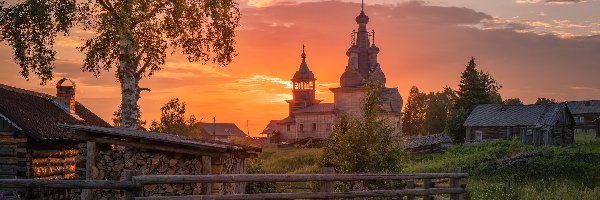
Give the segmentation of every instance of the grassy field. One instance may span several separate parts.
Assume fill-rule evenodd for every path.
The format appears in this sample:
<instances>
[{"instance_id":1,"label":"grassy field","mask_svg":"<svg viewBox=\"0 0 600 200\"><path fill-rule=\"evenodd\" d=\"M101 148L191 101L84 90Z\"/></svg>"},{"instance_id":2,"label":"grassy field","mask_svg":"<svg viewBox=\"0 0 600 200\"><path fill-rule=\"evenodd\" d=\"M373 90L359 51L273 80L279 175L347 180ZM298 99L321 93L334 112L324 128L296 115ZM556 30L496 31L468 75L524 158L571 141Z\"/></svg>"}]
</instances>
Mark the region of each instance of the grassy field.
<instances>
[{"instance_id":1,"label":"grassy field","mask_svg":"<svg viewBox=\"0 0 600 200\"><path fill-rule=\"evenodd\" d=\"M404 165L404 172L445 172L452 167L460 167L470 175L465 181L469 192L467 196L471 199L584 199L600 199L600 142L593 133L577 133L576 138L576 144L565 146L538 146L522 145L515 141L502 141L490 143L471 145L458 145L440 154L412 155ZM257 160L250 162L253 166L248 168L259 168L261 173L318 173L321 149L279 148L267 146ZM533 152L540 152L543 156L536 157L527 163L508 165L497 165L497 161L516 155ZM310 183L306 184L298 184L270 185L278 191L290 191L282 188L288 187L295 188L310 188Z\"/></svg>"}]
</instances>

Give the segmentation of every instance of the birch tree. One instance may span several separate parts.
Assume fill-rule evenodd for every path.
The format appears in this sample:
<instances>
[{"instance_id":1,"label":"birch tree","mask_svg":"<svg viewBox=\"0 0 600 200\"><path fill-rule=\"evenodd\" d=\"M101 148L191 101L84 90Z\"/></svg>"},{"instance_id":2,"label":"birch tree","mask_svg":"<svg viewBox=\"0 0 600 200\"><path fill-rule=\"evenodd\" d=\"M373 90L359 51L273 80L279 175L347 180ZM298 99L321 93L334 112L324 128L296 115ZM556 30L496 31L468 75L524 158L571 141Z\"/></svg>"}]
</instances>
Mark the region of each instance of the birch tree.
<instances>
[{"instance_id":1,"label":"birch tree","mask_svg":"<svg viewBox=\"0 0 600 200\"><path fill-rule=\"evenodd\" d=\"M172 54L178 52L185 54L190 62L213 63L224 66L230 63L235 54L234 43L235 29L239 24L239 11L237 3L233 0L91 0L80 2L73 0L26 0L11 4L1 1L0 28L2 39L13 48L15 62L21 67L20 75L28 80L31 72L39 77L42 85L53 78L54 62L56 51L52 48L57 34L68 35L71 28L76 27L95 34L77 49L86 55L81 70L90 72L96 77L100 76L101 72L113 70L121 88L122 127L134 128L138 127L137 118L139 113L138 102L142 89L138 83L142 78L150 76L160 70L165 61L167 51Z\"/></svg>"}]
</instances>

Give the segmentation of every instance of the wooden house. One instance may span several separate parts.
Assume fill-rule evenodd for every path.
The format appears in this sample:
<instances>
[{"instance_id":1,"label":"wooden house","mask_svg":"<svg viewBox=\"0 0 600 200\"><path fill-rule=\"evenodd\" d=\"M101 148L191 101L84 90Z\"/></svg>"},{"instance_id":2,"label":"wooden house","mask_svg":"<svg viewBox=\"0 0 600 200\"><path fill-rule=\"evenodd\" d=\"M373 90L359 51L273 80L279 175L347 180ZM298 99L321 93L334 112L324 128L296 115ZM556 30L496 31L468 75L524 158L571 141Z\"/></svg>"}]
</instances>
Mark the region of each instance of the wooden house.
<instances>
[{"instance_id":1,"label":"wooden house","mask_svg":"<svg viewBox=\"0 0 600 200\"><path fill-rule=\"evenodd\" d=\"M111 128L62 124L61 127L69 131L71 138L88 142L80 145L76 162L78 164L76 178L88 180L121 180L125 170L140 170L142 175L195 175L218 174L246 174L245 159L249 157L256 157L261 148L238 145L215 141L203 141L184 136L119 128ZM222 183L220 184L153 184L145 185L142 192L146 196L164 196L211 194L237 194L245 192L245 185L241 183ZM97 190L80 193L72 192L73 196L82 195L98 199L122 199L124 194L121 190Z\"/></svg>"},{"instance_id":2,"label":"wooden house","mask_svg":"<svg viewBox=\"0 0 600 200\"><path fill-rule=\"evenodd\" d=\"M247 137L246 133L245 133L237 126L233 123L201 123L201 127L203 131L207 133L213 137L213 140L224 142L229 142L236 139L239 139Z\"/></svg>"},{"instance_id":3,"label":"wooden house","mask_svg":"<svg viewBox=\"0 0 600 200\"><path fill-rule=\"evenodd\" d=\"M470 114L464 124L466 128L466 142L478 142L494 140L509 140L516 136L521 143L538 145L545 144L570 144L574 142L573 130L575 123L570 111L566 104L525 105L509 105L483 104L476 107Z\"/></svg>"},{"instance_id":4,"label":"wooden house","mask_svg":"<svg viewBox=\"0 0 600 200\"><path fill-rule=\"evenodd\" d=\"M67 138L63 130L57 127L57 123L64 123L85 125L106 126L111 126L81 104L75 100L75 84L67 79L62 79L56 84L57 95L53 96L0 84L0 178L5 179L70 179L74 177L75 169L75 158L78 141ZM24 195L25 191L7 190L0 188L0 192L6 195Z\"/></svg>"},{"instance_id":5,"label":"wooden house","mask_svg":"<svg viewBox=\"0 0 600 200\"><path fill-rule=\"evenodd\" d=\"M567 104L575 120L576 124L575 128L579 131L583 131L592 130L596 131L597 137L600 137L600 100L588 100L586 101L568 101Z\"/></svg>"}]
</instances>

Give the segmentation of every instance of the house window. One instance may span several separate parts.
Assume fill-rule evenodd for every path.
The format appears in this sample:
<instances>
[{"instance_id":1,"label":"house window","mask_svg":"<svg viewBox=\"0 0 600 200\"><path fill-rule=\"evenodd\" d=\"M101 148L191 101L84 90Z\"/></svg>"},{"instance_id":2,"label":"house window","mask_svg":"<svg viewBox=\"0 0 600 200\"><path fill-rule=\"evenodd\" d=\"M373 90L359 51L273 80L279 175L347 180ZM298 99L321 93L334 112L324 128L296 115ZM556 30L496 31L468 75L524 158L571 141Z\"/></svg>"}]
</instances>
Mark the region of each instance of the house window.
<instances>
[{"instance_id":1,"label":"house window","mask_svg":"<svg viewBox=\"0 0 600 200\"><path fill-rule=\"evenodd\" d=\"M299 131L302 132L304 131L303 124L299 124Z\"/></svg>"},{"instance_id":2,"label":"house window","mask_svg":"<svg viewBox=\"0 0 600 200\"><path fill-rule=\"evenodd\" d=\"M312 131L316 131L317 129L317 124L316 123L312 123Z\"/></svg>"},{"instance_id":3,"label":"house window","mask_svg":"<svg viewBox=\"0 0 600 200\"><path fill-rule=\"evenodd\" d=\"M326 131L330 131L332 128L332 124L328 123L326 127Z\"/></svg>"},{"instance_id":4,"label":"house window","mask_svg":"<svg viewBox=\"0 0 600 200\"><path fill-rule=\"evenodd\" d=\"M480 142L483 140L482 131L475 131L475 141Z\"/></svg>"},{"instance_id":5,"label":"house window","mask_svg":"<svg viewBox=\"0 0 600 200\"><path fill-rule=\"evenodd\" d=\"M291 127L288 123L287 127L287 131L290 131L291 129Z\"/></svg>"}]
</instances>

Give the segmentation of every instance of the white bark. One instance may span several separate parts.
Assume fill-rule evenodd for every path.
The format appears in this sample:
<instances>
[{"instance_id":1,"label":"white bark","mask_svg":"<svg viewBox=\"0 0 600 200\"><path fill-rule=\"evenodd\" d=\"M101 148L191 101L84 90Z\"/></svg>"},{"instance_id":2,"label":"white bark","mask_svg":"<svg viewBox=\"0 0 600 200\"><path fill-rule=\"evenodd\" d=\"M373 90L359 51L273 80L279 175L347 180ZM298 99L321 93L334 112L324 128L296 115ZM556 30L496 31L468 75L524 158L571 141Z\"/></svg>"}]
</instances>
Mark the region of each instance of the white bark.
<instances>
[{"instance_id":1,"label":"white bark","mask_svg":"<svg viewBox=\"0 0 600 200\"><path fill-rule=\"evenodd\" d=\"M120 57L119 58L119 80L121 84L122 100L121 104L122 126L126 128L137 129L138 128L137 118L139 111L137 105L137 103L140 98L139 77L137 74L137 64L133 50L133 42L130 28L130 20L126 19L130 13L127 8L131 8L131 1L125 1L124 10L122 15L122 23L120 27L119 38Z\"/></svg>"}]
</instances>

